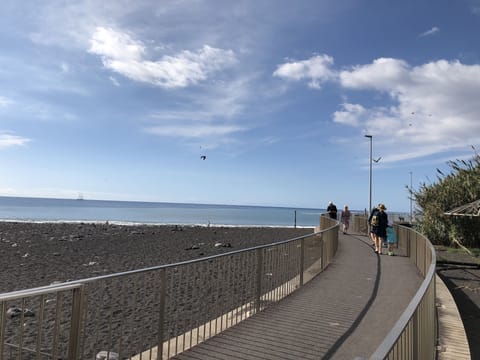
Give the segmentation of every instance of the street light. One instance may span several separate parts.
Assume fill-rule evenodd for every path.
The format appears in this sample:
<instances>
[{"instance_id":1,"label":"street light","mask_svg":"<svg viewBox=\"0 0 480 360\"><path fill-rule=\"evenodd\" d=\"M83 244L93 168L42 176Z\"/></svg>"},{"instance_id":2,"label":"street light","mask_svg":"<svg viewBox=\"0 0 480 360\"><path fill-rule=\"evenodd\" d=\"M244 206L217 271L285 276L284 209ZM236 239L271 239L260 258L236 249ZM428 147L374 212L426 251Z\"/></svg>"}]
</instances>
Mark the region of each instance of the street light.
<instances>
[{"instance_id":1,"label":"street light","mask_svg":"<svg viewBox=\"0 0 480 360\"><path fill-rule=\"evenodd\" d=\"M413 198L413 189L412 180L413 172L410 172L410 223L413 223L413 208L412 204Z\"/></svg>"},{"instance_id":2,"label":"street light","mask_svg":"<svg viewBox=\"0 0 480 360\"><path fill-rule=\"evenodd\" d=\"M372 150L373 136L371 135L364 135L365 137L370 139L370 164L369 183L369 215L371 214L372 206Z\"/></svg>"}]
</instances>

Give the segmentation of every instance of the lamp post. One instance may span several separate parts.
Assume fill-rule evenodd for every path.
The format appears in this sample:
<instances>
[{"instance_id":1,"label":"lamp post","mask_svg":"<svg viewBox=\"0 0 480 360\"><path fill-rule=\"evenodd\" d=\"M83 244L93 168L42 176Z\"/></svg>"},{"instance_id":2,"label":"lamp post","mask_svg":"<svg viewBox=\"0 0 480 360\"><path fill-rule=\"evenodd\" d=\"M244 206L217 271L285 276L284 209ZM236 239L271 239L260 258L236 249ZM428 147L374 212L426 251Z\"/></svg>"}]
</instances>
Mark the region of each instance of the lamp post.
<instances>
[{"instance_id":1,"label":"lamp post","mask_svg":"<svg viewBox=\"0 0 480 360\"><path fill-rule=\"evenodd\" d=\"M413 223L413 207L412 203L413 199L413 189L412 180L413 172L410 172L410 223Z\"/></svg>"},{"instance_id":2,"label":"lamp post","mask_svg":"<svg viewBox=\"0 0 480 360\"><path fill-rule=\"evenodd\" d=\"M372 158L373 136L371 135L364 135L365 137L370 139L370 160L369 179L369 215L371 214L372 206Z\"/></svg>"}]
</instances>

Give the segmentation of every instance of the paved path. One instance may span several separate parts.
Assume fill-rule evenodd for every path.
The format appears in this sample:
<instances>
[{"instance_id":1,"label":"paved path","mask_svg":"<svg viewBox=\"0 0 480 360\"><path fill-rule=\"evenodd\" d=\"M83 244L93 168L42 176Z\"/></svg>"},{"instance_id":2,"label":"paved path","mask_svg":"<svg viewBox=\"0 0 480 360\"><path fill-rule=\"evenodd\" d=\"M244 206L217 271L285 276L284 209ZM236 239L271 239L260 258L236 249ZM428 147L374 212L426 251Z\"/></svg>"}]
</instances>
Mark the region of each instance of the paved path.
<instances>
[{"instance_id":1,"label":"paved path","mask_svg":"<svg viewBox=\"0 0 480 360\"><path fill-rule=\"evenodd\" d=\"M277 304L271 307L195 347L175 357L175 359L341 359L369 358L404 310L420 285L422 278L407 257L380 255L375 254L367 237L360 235L340 234L338 251L332 263L326 270L303 287Z\"/></svg>"}]
</instances>

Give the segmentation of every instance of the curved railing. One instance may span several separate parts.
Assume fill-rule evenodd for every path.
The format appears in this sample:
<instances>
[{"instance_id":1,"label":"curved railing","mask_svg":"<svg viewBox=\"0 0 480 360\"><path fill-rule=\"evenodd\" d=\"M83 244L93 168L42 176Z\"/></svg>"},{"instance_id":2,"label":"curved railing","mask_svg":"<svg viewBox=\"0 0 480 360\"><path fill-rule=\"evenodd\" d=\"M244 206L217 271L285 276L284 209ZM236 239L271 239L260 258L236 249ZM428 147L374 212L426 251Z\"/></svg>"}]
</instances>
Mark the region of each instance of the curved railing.
<instances>
[{"instance_id":1,"label":"curved railing","mask_svg":"<svg viewBox=\"0 0 480 360\"><path fill-rule=\"evenodd\" d=\"M417 267L424 279L419 289L408 306L384 340L371 357L372 360L387 359L435 359L436 351L435 346L437 335L435 304L435 274L436 260L435 251L431 243L426 237L409 227L394 225L399 251L410 258L413 264Z\"/></svg>"},{"instance_id":2,"label":"curved railing","mask_svg":"<svg viewBox=\"0 0 480 360\"><path fill-rule=\"evenodd\" d=\"M81 359L94 358L103 350L105 358L152 359L168 358L197 344L262 310L293 292L326 268L335 254L338 246L338 222L321 216L321 230L310 235L289 240L195 260L81 280L11 293L0 294L0 359L20 358L27 359ZM17 313L11 312L16 307Z\"/></svg>"}]
</instances>

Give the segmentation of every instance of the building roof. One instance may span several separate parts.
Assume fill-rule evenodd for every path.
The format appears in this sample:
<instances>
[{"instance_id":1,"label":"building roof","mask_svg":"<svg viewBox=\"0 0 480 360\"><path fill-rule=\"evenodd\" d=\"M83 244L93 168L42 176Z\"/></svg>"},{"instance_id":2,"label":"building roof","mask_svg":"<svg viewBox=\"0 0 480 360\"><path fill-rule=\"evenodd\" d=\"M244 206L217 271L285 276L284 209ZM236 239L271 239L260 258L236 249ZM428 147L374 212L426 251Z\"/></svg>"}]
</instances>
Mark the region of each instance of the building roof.
<instances>
[{"instance_id":1,"label":"building roof","mask_svg":"<svg viewBox=\"0 0 480 360\"><path fill-rule=\"evenodd\" d=\"M444 213L445 215L456 216L466 216L471 217L475 216L476 217L480 216L480 199L464 205L459 206Z\"/></svg>"}]
</instances>

